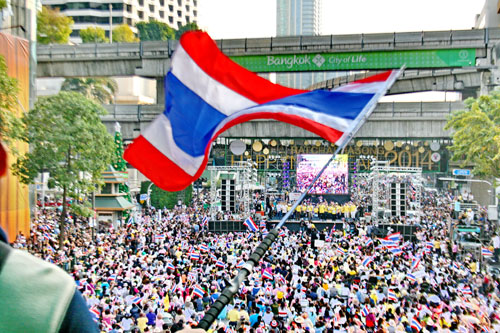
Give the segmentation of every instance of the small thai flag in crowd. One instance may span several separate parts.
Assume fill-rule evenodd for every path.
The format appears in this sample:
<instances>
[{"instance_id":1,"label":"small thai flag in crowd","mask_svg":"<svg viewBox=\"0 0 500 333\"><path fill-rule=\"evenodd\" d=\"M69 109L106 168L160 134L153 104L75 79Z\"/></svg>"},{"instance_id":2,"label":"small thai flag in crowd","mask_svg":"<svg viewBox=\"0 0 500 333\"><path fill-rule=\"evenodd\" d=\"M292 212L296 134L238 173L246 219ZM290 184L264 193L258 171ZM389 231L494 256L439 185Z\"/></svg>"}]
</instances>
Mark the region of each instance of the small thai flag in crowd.
<instances>
[{"instance_id":1,"label":"small thai flag in crowd","mask_svg":"<svg viewBox=\"0 0 500 333\"><path fill-rule=\"evenodd\" d=\"M483 325L479 328L481 328L482 332L488 333L490 332L487 326Z\"/></svg>"},{"instance_id":2,"label":"small thai flag in crowd","mask_svg":"<svg viewBox=\"0 0 500 333\"><path fill-rule=\"evenodd\" d=\"M251 217L248 217L243 224L244 225L251 231L254 232L258 230L257 226Z\"/></svg>"},{"instance_id":3,"label":"small thai flag in crowd","mask_svg":"<svg viewBox=\"0 0 500 333\"><path fill-rule=\"evenodd\" d=\"M262 236L265 237L269 234L268 230L267 229L263 229L262 232Z\"/></svg>"},{"instance_id":4,"label":"small thai flag in crowd","mask_svg":"<svg viewBox=\"0 0 500 333\"><path fill-rule=\"evenodd\" d=\"M388 249L397 247L399 246L398 243L391 240L381 239L379 239L379 240L384 247L388 248Z\"/></svg>"},{"instance_id":5,"label":"small thai flag in crowd","mask_svg":"<svg viewBox=\"0 0 500 333\"><path fill-rule=\"evenodd\" d=\"M269 271L265 270L264 271L262 275L262 278L265 279L273 280L274 279L272 274Z\"/></svg>"},{"instance_id":6,"label":"small thai flag in crowd","mask_svg":"<svg viewBox=\"0 0 500 333\"><path fill-rule=\"evenodd\" d=\"M206 244L202 244L199 246L199 250L203 252L208 252L209 250L208 246Z\"/></svg>"},{"instance_id":7,"label":"small thai flag in crowd","mask_svg":"<svg viewBox=\"0 0 500 333\"><path fill-rule=\"evenodd\" d=\"M282 227L279 232L279 237L285 237L286 235L286 233L284 229Z\"/></svg>"},{"instance_id":8,"label":"small thai flag in crowd","mask_svg":"<svg viewBox=\"0 0 500 333\"><path fill-rule=\"evenodd\" d=\"M165 234L157 234L159 235L155 235L155 237L156 241L165 240L165 236L166 238Z\"/></svg>"},{"instance_id":9,"label":"small thai flag in crowd","mask_svg":"<svg viewBox=\"0 0 500 333\"><path fill-rule=\"evenodd\" d=\"M369 247L369 246L373 245L373 239L369 238L368 238L365 243L365 247Z\"/></svg>"},{"instance_id":10,"label":"small thai flag in crowd","mask_svg":"<svg viewBox=\"0 0 500 333\"><path fill-rule=\"evenodd\" d=\"M224 333L234 333L234 331L231 327L227 326L224 328Z\"/></svg>"},{"instance_id":11,"label":"small thai flag in crowd","mask_svg":"<svg viewBox=\"0 0 500 333\"><path fill-rule=\"evenodd\" d=\"M387 235L386 240L390 240L394 242L398 242L399 243L401 239L401 235L400 232L396 232L398 233L394 233Z\"/></svg>"},{"instance_id":12,"label":"small thai flag in crowd","mask_svg":"<svg viewBox=\"0 0 500 333\"><path fill-rule=\"evenodd\" d=\"M193 282L196 281L196 273L194 272L189 272L188 275L188 280Z\"/></svg>"},{"instance_id":13,"label":"small thai flag in crowd","mask_svg":"<svg viewBox=\"0 0 500 333\"><path fill-rule=\"evenodd\" d=\"M260 223L260 228L261 230L266 229L266 222L265 220L261 220Z\"/></svg>"},{"instance_id":14,"label":"small thai flag in crowd","mask_svg":"<svg viewBox=\"0 0 500 333\"><path fill-rule=\"evenodd\" d=\"M200 258L200 254L195 252L192 252L188 255L190 255L190 259L193 260L199 260Z\"/></svg>"},{"instance_id":15,"label":"small thai flag in crowd","mask_svg":"<svg viewBox=\"0 0 500 333\"><path fill-rule=\"evenodd\" d=\"M362 316L366 317L367 315L368 317L369 311L368 307L369 306L365 305L362 310L361 312Z\"/></svg>"},{"instance_id":16,"label":"small thai flag in crowd","mask_svg":"<svg viewBox=\"0 0 500 333\"><path fill-rule=\"evenodd\" d=\"M175 292L177 288L177 284L175 283L176 282L172 283L170 290L172 293L176 293Z\"/></svg>"},{"instance_id":17,"label":"small thai flag in crowd","mask_svg":"<svg viewBox=\"0 0 500 333\"><path fill-rule=\"evenodd\" d=\"M226 265L225 264L222 260L217 260L216 264L215 265L216 267L225 268Z\"/></svg>"},{"instance_id":18,"label":"small thai flag in crowd","mask_svg":"<svg viewBox=\"0 0 500 333\"><path fill-rule=\"evenodd\" d=\"M413 274L409 273L408 272L407 277L411 282L416 282L417 279L416 278Z\"/></svg>"},{"instance_id":19,"label":"small thai flag in crowd","mask_svg":"<svg viewBox=\"0 0 500 333\"><path fill-rule=\"evenodd\" d=\"M325 237L325 241L327 242L331 242L332 241L332 237L330 235L326 235Z\"/></svg>"},{"instance_id":20,"label":"small thai flag in crowd","mask_svg":"<svg viewBox=\"0 0 500 333\"><path fill-rule=\"evenodd\" d=\"M286 280L281 274L277 274L277 278L280 283L285 284L286 284Z\"/></svg>"},{"instance_id":21,"label":"small thai flag in crowd","mask_svg":"<svg viewBox=\"0 0 500 333\"><path fill-rule=\"evenodd\" d=\"M133 224L134 220L132 216L130 216L127 222L127 227L129 227Z\"/></svg>"},{"instance_id":22,"label":"small thai flag in crowd","mask_svg":"<svg viewBox=\"0 0 500 333\"><path fill-rule=\"evenodd\" d=\"M236 268L240 269L241 268L244 266L245 262L242 260L241 260L236 264Z\"/></svg>"},{"instance_id":23,"label":"small thai flag in crowd","mask_svg":"<svg viewBox=\"0 0 500 333\"><path fill-rule=\"evenodd\" d=\"M493 252L488 249L489 248L483 247L482 248L482 255L485 257L491 257L493 256Z\"/></svg>"},{"instance_id":24,"label":"small thai flag in crowd","mask_svg":"<svg viewBox=\"0 0 500 333\"><path fill-rule=\"evenodd\" d=\"M205 292L204 291L202 287L200 285L196 284L193 289L192 294L193 295L195 295L201 298L202 297L203 297Z\"/></svg>"},{"instance_id":25,"label":"small thai flag in crowd","mask_svg":"<svg viewBox=\"0 0 500 333\"><path fill-rule=\"evenodd\" d=\"M466 295L470 295L472 294L472 290L471 290L470 286L465 286L461 288L459 288L459 291L463 292L462 293Z\"/></svg>"},{"instance_id":26,"label":"small thai flag in crowd","mask_svg":"<svg viewBox=\"0 0 500 333\"><path fill-rule=\"evenodd\" d=\"M204 216L202 220L201 225L203 227L208 225L209 219L207 216Z\"/></svg>"},{"instance_id":27,"label":"small thai flag in crowd","mask_svg":"<svg viewBox=\"0 0 500 333\"><path fill-rule=\"evenodd\" d=\"M373 262L373 258L372 256L368 256L370 257L366 257L362 262L362 265L366 267L368 267L370 264L371 263Z\"/></svg>"},{"instance_id":28,"label":"small thai flag in crowd","mask_svg":"<svg viewBox=\"0 0 500 333\"><path fill-rule=\"evenodd\" d=\"M142 297L138 297L140 296L136 297L132 300L132 303L137 305L138 304L142 301Z\"/></svg>"},{"instance_id":29,"label":"small thai flag in crowd","mask_svg":"<svg viewBox=\"0 0 500 333\"><path fill-rule=\"evenodd\" d=\"M113 282L111 281L115 281L117 276L115 275L117 274L113 274L109 276L107 280Z\"/></svg>"},{"instance_id":30,"label":"small thai flag in crowd","mask_svg":"<svg viewBox=\"0 0 500 333\"><path fill-rule=\"evenodd\" d=\"M336 253L340 255L344 255L347 254L347 251L339 247L337 247L336 252Z\"/></svg>"},{"instance_id":31,"label":"small thai flag in crowd","mask_svg":"<svg viewBox=\"0 0 500 333\"><path fill-rule=\"evenodd\" d=\"M246 239L249 240L250 240L255 236L253 234L249 233L250 234L246 235Z\"/></svg>"},{"instance_id":32,"label":"small thai flag in crowd","mask_svg":"<svg viewBox=\"0 0 500 333\"><path fill-rule=\"evenodd\" d=\"M167 265L167 269L174 270L175 270L175 266L170 262L168 262Z\"/></svg>"},{"instance_id":33,"label":"small thai flag in crowd","mask_svg":"<svg viewBox=\"0 0 500 333\"><path fill-rule=\"evenodd\" d=\"M387 296L389 300L396 301L398 301L398 299L395 293L393 292L395 291L389 290L388 292L388 296Z\"/></svg>"},{"instance_id":34,"label":"small thai flag in crowd","mask_svg":"<svg viewBox=\"0 0 500 333\"><path fill-rule=\"evenodd\" d=\"M415 329L418 333L419 332L422 330L422 327L419 321L414 317L411 322L411 328Z\"/></svg>"},{"instance_id":35,"label":"small thai flag in crowd","mask_svg":"<svg viewBox=\"0 0 500 333\"><path fill-rule=\"evenodd\" d=\"M56 252L54 248L50 245L48 245L47 248L48 251L52 253L55 253Z\"/></svg>"},{"instance_id":36,"label":"small thai flag in crowd","mask_svg":"<svg viewBox=\"0 0 500 333\"><path fill-rule=\"evenodd\" d=\"M399 248L394 248L389 250L392 254L396 256L404 254L403 253L403 251Z\"/></svg>"},{"instance_id":37,"label":"small thai flag in crowd","mask_svg":"<svg viewBox=\"0 0 500 333\"><path fill-rule=\"evenodd\" d=\"M460 270L461 266L458 262L454 261L452 267L453 265L453 268L458 270L459 268Z\"/></svg>"},{"instance_id":38,"label":"small thai flag in crowd","mask_svg":"<svg viewBox=\"0 0 500 333\"><path fill-rule=\"evenodd\" d=\"M218 259L216 255L212 253L210 253L210 256L212 260L217 261Z\"/></svg>"},{"instance_id":39,"label":"small thai flag in crowd","mask_svg":"<svg viewBox=\"0 0 500 333\"><path fill-rule=\"evenodd\" d=\"M98 308L95 305L93 306L88 310L90 311L93 318L93 320L97 322L100 316L100 312Z\"/></svg>"},{"instance_id":40,"label":"small thai flag in crowd","mask_svg":"<svg viewBox=\"0 0 500 333\"><path fill-rule=\"evenodd\" d=\"M434 248L434 245L432 241L427 241L425 247L430 249Z\"/></svg>"},{"instance_id":41,"label":"small thai flag in crowd","mask_svg":"<svg viewBox=\"0 0 500 333\"><path fill-rule=\"evenodd\" d=\"M421 258L418 254L417 257L416 255L414 259L413 257L412 266L411 264L411 269L412 271L416 269L420 263L421 259Z\"/></svg>"}]
</instances>

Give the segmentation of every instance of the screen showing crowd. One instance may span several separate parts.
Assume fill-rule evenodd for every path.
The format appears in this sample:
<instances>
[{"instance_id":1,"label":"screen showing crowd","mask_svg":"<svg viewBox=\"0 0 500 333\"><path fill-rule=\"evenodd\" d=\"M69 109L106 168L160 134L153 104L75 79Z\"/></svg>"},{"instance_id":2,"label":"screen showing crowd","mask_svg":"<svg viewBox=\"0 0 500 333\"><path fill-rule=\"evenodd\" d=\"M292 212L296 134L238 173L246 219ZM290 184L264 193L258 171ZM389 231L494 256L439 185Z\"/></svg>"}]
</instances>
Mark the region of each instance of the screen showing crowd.
<instances>
[{"instance_id":1,"label":"screen showing crowd","mask_svg":"<svg viewBox=\"0 0 500 333\"><path fill-rule=\"evenodd\" d=\"M312 194L348 194L348 157L347 153L342 155L337 155L335 159L331 162L327 168L309 192ZM304 191L319 172L331 157L331 155L325 154L303 154L301 155L297 155L297 185L300 192Z\"/></svg>"}]
</instances>

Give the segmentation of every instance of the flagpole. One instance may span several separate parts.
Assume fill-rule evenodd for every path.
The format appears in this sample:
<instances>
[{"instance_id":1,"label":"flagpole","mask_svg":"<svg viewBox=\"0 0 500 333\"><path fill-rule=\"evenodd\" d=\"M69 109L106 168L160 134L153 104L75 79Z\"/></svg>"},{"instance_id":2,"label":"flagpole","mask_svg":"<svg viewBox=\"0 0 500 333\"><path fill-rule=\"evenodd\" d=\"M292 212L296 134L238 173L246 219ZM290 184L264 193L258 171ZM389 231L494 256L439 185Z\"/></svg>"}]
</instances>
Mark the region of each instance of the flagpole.
<instances>
[{"instance_id":1,"label":"flagpole","mask_svg":"<svg viewBox=\"0 0 500 333\"><path fill-rule=\"evenodd\" d=\"M399 76L402 72L404 68L403 66L400 71L395 74L388 83L386 89L377 93L370 101L368 105L362 113L358 116L359 121L353 123L351 126L337 142L339 145L331 157L311 182L307 188L296 201L291 208L280 221L277 226L273 229L268 234L257 247L251 255L248 260L239 271L237 275L224 289L222 293L206 313L199 323L197 327L207 331L212 324L218 317L221 312L232 300L234 296L238 291L239 287L253 270L255 266L259 263L261 259L274 242L278 236L278 231L284 224L302 201L313 186L337 155L350 141L372 113L380 97L384 95L386 91Z\"/></svg>"}]
</instances>

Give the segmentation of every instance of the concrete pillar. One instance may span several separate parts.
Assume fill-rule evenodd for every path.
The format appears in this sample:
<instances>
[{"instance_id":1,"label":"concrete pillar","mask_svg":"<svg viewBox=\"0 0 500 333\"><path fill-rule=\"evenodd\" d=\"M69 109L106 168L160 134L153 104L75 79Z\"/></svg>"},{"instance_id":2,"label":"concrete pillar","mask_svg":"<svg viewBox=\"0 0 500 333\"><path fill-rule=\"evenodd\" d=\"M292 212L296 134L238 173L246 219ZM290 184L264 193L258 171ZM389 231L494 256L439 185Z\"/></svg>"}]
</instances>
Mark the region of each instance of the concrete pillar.
<instances>
[{"instance_id":1,"label":"concrete pillar","mask_svg":"<svg viewBox=\"0 0 500 333\"><path fill-rule=\"evenodd\" d=\"M164 79L163 77L161 78L157 78L156 81L156 104L164 105L165 103L165 92L164 83Z\"/></svg>"}]
</instances>

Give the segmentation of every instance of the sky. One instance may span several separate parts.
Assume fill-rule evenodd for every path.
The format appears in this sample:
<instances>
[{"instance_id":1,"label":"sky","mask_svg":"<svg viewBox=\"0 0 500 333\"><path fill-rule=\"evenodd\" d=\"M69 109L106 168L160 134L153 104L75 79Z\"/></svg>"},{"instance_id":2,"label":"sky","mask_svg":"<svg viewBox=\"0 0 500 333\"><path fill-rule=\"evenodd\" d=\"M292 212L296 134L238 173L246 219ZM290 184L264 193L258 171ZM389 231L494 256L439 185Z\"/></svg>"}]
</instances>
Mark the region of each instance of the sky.
<instances>
[{"instance_id":1,"label":"sky","mask_svg":"<svg viewBox=\"0 0 500 333\"><path fill-rule=\"evenodd\" d=\"M432 30L469 29L474 26L475 16L480 13L484 4L484 0L323 0L323 23L322 34L346 34ZM199 21L200 27L208 32L215 39L264 37L275 36L276 28L276 0L199 0Z\"/></svg>"},{"instance_id":2,"label":"sky","mask_svg":"<svg viewBox=\"0 0 500 333\"><path fill-rule=\"evenodd\" d=\"M484 5L484 0L323 0L322 34L347 34L444 30L464 30L471 29L474 25L476 15L480 13ZM276 0L199 0L199 25L215 39L268 37L276 35ZM398 101L452 101L461 99L460 93L426 92L420 93L383 97L383 101L387 102Z\"/></svg>"}]
</instances>

